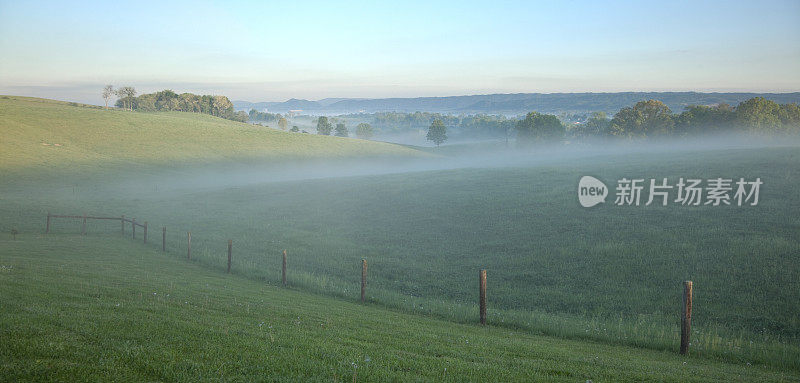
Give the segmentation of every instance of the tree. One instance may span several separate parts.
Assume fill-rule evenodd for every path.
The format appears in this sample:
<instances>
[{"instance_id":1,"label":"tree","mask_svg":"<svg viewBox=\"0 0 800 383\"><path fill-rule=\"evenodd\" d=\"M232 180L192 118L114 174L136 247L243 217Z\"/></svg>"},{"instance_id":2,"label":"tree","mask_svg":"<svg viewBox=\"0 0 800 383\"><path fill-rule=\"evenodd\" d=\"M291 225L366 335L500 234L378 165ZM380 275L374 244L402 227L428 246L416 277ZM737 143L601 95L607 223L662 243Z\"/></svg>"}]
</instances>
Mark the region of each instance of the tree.
<instances>
[{"instance_id":1,"label":"tree","mask_svg":"<svg viewBox=\"0 0 800 383\"><path fill-rule=\"evenodd\" d=\"M278 121L278 125L280 129L285 131L287 127L288 123L286 119L287 118L281 117Z\"/></svg>"},{"instance_id":2,"label":"tree","mask_svg":"<svg viewBox=\"0 0 800 383\"><path fill-rule=\"evenodd\" d=\"M435 119L429 127L426 139L435 143L437 147L442 143L447 140L446 127L443 122L439 119Z\"/></svg>"},{"instance_id":3,"label":"tree","mask_svg":"<svg viewBox=\"0 0 800 383\"><path fill-rule=\"evenodd\" d=\"M782 125L779 115L781 107L773 101L760 97L755 97L740 103L736 109L736 119L739 126L752 132L757 133L761 133L780 130Z\"/></svg>"},{"instance_id":4,"label":"tree","mask_svg":"<svg viewBox=\"0 0 800 383\"><path fill-rule=\"evenodd\" d=\"M116 96L117 96L117 100L114 106L127 110L127 103L125 99L125 95L122 89L118 89L114 91Z\"/></svg>"},{"instance_id":5,"label":"tree","mask_svg":"<svg viewBox=\"0 0 800 383\"><path fill-rule=\"evenodd\" d=\"M349 133L344 123L337 123L336 126L335 131L335 135L339 137L348 137Z\"/></svg>"},{"instance_id":6,"label":"tree","mask_svg":"<svg viewBox=\"0 0 800 383\"><path fill-rule=\"evenodd\" d=\"M128 86L120 88L115 92L118 97L117 105L127 110L131 110L132 111L135 107L135 100L136 92L135 88Z\"/></svg>"},{"instance_id":7,"label":"tree","mask_svg":"<svg viewBox=\"0 0 800 383\"><path fill-rule=\"evenodd\" d=\"M243 111L239 111L234 114L232 119L235 121L246 123L248 122L249 116L246 112Z\"/></svg>"},{"instance_id":8,"label":"tree","mask_svg":"<svg viewBox=\"0 0 800 383\"><path fill-rule=\"evenodd\" d=\"M543 114L536 112L531 112L526 115L525 119L518 121L516 125L517 131L517 140L518 144L527 145L535 143L558 141L563 138L565 131L565 127L557 117L553 115Z\"/></svg>"},{"instance_id":9,"label":"tree","mask_svg":"<svg viewBox=\"0 0 800 383\"><path fill-rule=\"evenodd\" d=\"M215 116L227 119L233 119L234 109L233 105L227 97L223 96L212 96L211 101L211 114Z\"/></svg>"},{"instance_id":10,"label":"tree","mask_svg":"<svg viewBox=\"0 0 800 383\"><path fill-rule=\"evenodd\" d=\"M373 129L371 125L367 123L361 123L357 126L356 131L356 136L361 139L370 139L373 135Z\"/></svg>"},{"instance_id":11,"label":"tree","mask_svg":"<svg viewBox=\"0 0 800 383\"><path fill-rule=\"evenodd\" d=\"M800 106L795 103L789 103L780 105L779 116L784 126L784 130L788 132L792 132L792 131L796 133L800 132Z\"/></svg>"},{"instance_id":12,"label":"tree","mask_svg":"<svg viewBox=\"0 0 800 383\"><path fill-rule=\"evenodd\" d=\"M683 136L694 134L718 132L722 131L729 130L735 125L736 114L733 108L729 105L724 103L716 106L692 105L687 106L684 112L674 118L675 124L673 132L678 135Z\"/></svg>"},{"instance_id":13,"label":"tree","mask_svg":"<svg viewBox=\"0 0 800 383\"><path fill-rule=\"evenodd\" d=\"M136 110L144 112L152 112L160 110L157 106L157 98L156 94L144 94L136 98Z\"/></svg>"},{"instance_id":14,"label":"tree","mask_svg":"<svg viewBox=\"0 0 800 383\"><path fill-rule=\"evenodd\" d=\"M322 135L330 135L332 130L332 126L327 117L323 116L322 116L318 118L317 127L317 134Z\"/></svg>"},{"instance_id":15,"label":"tree","mask_svg":"<svg viewBox=\"0 0 800 383\"><path fill-rule=\"evenodd\" d=\"M105 101L105 108L108 109L108 103L110 98L116 94L116 93L112 85L106 85L103 90L102 95Z\"/></svg>"},{"instance_id":16,"label":"tree","mask_svg":"<svg viewBox=\"0 0 800 383\"><path fill-rule=\"evenodd\" d=\"M665 104L660 101L654 100L648 100L639 102L632 107L624 108L617 113L611 121L609 131L611 135L629 138L644 138L652 136L667 135L673 132L674 122L671 110Z\"/></svg>"},{"instance_id":17,"label":"tree","mask_svg":"<svg viewBox=\"0 0 800 383\"><path fill-rule=\"evenodd\" d=\"M292 132L299 132L299 128L296 126L291 126L293 127L289 130Z\"/></svg>"}]
</instances>

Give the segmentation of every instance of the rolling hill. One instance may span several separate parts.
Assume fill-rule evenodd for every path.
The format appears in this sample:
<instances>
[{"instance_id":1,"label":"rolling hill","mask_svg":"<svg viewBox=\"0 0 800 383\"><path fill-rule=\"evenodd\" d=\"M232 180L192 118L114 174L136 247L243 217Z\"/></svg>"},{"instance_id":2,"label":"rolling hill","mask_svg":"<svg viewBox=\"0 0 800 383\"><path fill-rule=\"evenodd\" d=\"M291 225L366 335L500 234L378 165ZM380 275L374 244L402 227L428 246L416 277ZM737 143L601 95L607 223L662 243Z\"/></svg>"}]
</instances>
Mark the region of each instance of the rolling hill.
<instances>
[{"instance_id":1,"label":"rolling hill","mask_svg":"<svg viewBox=\"0 0 800 383\"><path fill-rule=\"evenodd\" d=\"M252 160L285 160L317 158L337 158L368 156L418 156L422 153L406 147L384 143L354 139L285 132L249 124L235 122L202 114L175 112L143 113L104 109L86 105L33 98L0 95L0 132L3 138L0 142L0 172L19 172L28 169L93 169L99 166L122 165L130 163L155 164Z\"/></svg>"}]
</instances>

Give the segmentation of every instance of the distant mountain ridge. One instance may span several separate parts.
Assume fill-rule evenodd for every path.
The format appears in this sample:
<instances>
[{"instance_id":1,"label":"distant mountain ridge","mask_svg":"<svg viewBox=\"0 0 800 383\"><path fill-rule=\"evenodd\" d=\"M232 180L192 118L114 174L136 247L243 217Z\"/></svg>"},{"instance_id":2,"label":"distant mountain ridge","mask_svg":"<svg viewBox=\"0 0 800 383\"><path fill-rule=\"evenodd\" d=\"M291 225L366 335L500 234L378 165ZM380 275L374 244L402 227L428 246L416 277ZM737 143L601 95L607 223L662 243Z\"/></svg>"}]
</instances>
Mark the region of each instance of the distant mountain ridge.
<instances>
[{"instance_id":1,"label":"distant mountain ridge","mask_svg":"<svg viewBox=\"0 0 800 383\"><path fill-rule=\"evenodd\" d=\"M663 92L620 92L616 93L530 93L404 98L386 98L374 99L352 98L328 98L315 101L299 99L292 99L282 102L263 102L233 101L235 109L248 111L253 109L275 113L285 113L292 110L302 110L302 113L315 115L328 114L370 113L391 111L402 112L435 112L451 114L494 114L517 115L533 111L548 113L605 111L612 114L624 107L630 106L639 101L650 99L657 99L668 105L673 112L679 113L688 105L707 105L723 103L734 105L753 97L764 97L779 103L800 103L800 92L786 93L737 93Z\"/></svg>"}]
</instances>

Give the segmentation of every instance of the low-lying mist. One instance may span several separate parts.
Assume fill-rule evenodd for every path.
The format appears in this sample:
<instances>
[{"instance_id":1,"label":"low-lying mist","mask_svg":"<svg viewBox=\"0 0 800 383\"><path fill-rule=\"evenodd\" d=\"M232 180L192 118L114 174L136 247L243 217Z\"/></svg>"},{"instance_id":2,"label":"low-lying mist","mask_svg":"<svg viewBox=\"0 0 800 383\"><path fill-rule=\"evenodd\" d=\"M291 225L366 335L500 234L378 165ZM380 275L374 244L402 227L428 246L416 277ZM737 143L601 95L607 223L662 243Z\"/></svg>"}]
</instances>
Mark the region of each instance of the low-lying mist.
<instances>
[{"instance_id":1,"label":"low-lying mist","mask_svg":"<svg viewBox=\"0 0 800 383\"><path fill-rule=\"evenodd\" d=\"M727 134L692 138L637 141L613 141L573 142L546 144L521 148L514 142L488 141L465 144L444 145L438 148L419 148L429 154L418 158L401 157L306 160L276 162L248 162L172 167L168 166L137 178L126 178L107 187L132 191L144 188L149 191L186 193L199 189L238 187L257 184L315 179L347 177L471 168L531 167L540 166L594 164L619 156L690 152L787 146L800 146L800 140L796 137L760 137Z\"/></svg>"}]
</instances>

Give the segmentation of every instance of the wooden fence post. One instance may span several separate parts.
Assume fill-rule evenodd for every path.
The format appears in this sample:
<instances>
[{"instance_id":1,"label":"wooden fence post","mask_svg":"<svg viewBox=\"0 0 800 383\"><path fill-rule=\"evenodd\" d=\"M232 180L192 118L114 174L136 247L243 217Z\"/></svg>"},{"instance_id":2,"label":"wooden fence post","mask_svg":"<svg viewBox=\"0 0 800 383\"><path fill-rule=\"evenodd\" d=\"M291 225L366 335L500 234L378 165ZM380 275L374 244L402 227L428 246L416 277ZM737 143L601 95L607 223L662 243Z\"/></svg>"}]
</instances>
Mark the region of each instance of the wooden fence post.
<instances>
[{"instance_id":1,"label":"wooden fence post","mask_svg":"<svg viewBox=\"0 0 800 383\"><path fill-rule=\"evenodd\" d=\"M364 303L366 299L366 290L367 268L367 261L364 259L362 259L362 263L361 284L361 302Z\"/></svg>"},{"instance_id":2,"label":"wooden fence post","mask_svg":"<svg viewBox=\"0 0 800 383\"><path fill-rule=\"evenodd\" d=\"M480 325L486 325L487 310L486 287L486 269L479 271L479 297L480 319Z\"/></svg>"},{"instance_id":3,"label":"wooden fence post","mask_svg":"<svg viewBox=\"0 0 800 383\"><path fill-rule=\"evenodd\" d=\"M146 220L144 223L144 224L143 243L146 244L147 242L148 224Z\"/></svg>"},{"instance_id":4,"label":"wooden fence post","mask_svg":"<svg viewBox=\"0 0 800 383\"><path fill-rule=\"evenodd\" d=\"M135 239L136 227L136 223L135 218L132 218L132 238Z\"/></svg>"},{"instance_id":5,"label":"wooden fence post","mask_svg":"<svg viewBox=\"0 0 800 383\"><path fill-rule=\"evenodd\" d=\"M51 216L50 212L47 213L46 228L46 234L48 234L50 229L50 224Z\"/></svg>"},{"instance_id":6,"label":"wooden fence post","mask_svg":"<svg viewBox=\"0 0 800 383\"><path fill-rule=\"evenodd\" d=\"M162 252L165 252L166 250L166 226L162 227Z\"/></svg>"},{"instance_id":7,"label":"wooden fence post","mask_svg":"<svg viewBox=\"0 0 800 383\"><path fill-rule=\"evenodd\" d=\"M124 237L125 221L125 217L123 214L121 217L121 233Z\"/></svg>"},{"instance_id":8,"label":"wooden fence post","mask_svg":"<svg viewBox=\"0 0 800 383\"><path fill-rule=\"evenodd\" d=\"M286 267L287 269L287 254L286 250L283 251L282 266L282 282L283 286L286 286L287 284Z\"/></svg>"},{"instance_id":9,"label":"wooden fence post","mask_svg":"<svg viewBox=\"0 0 800 383\"><path fill-rule=\"evenodd\" d=\"M231 268L232 254L232 241L233 240L229 239L228 244L228 258L227 269L227 273L230 273Z\"/></svg>"},{"instance_id":10,"label":"wooden fence post","mask_svg":"<svg viewBox=\"0 0 800 383\"><path fill-rule=\"evenodd\" d=\"M683 310L681 320L681 333L680 354L687 355L690 342L691 326L692 304L693 286L692 281L684 281Z\"/></svg>"},{"instance_id":11,"label":"wooden fence post","mask_svg":"<svg viewBox=\"0 0 800 383\"><path fill-rule=\"evenodd\" d=\"M187 232L187 259L191 260L191 232Z\"/></svg>"}]
</instances>

